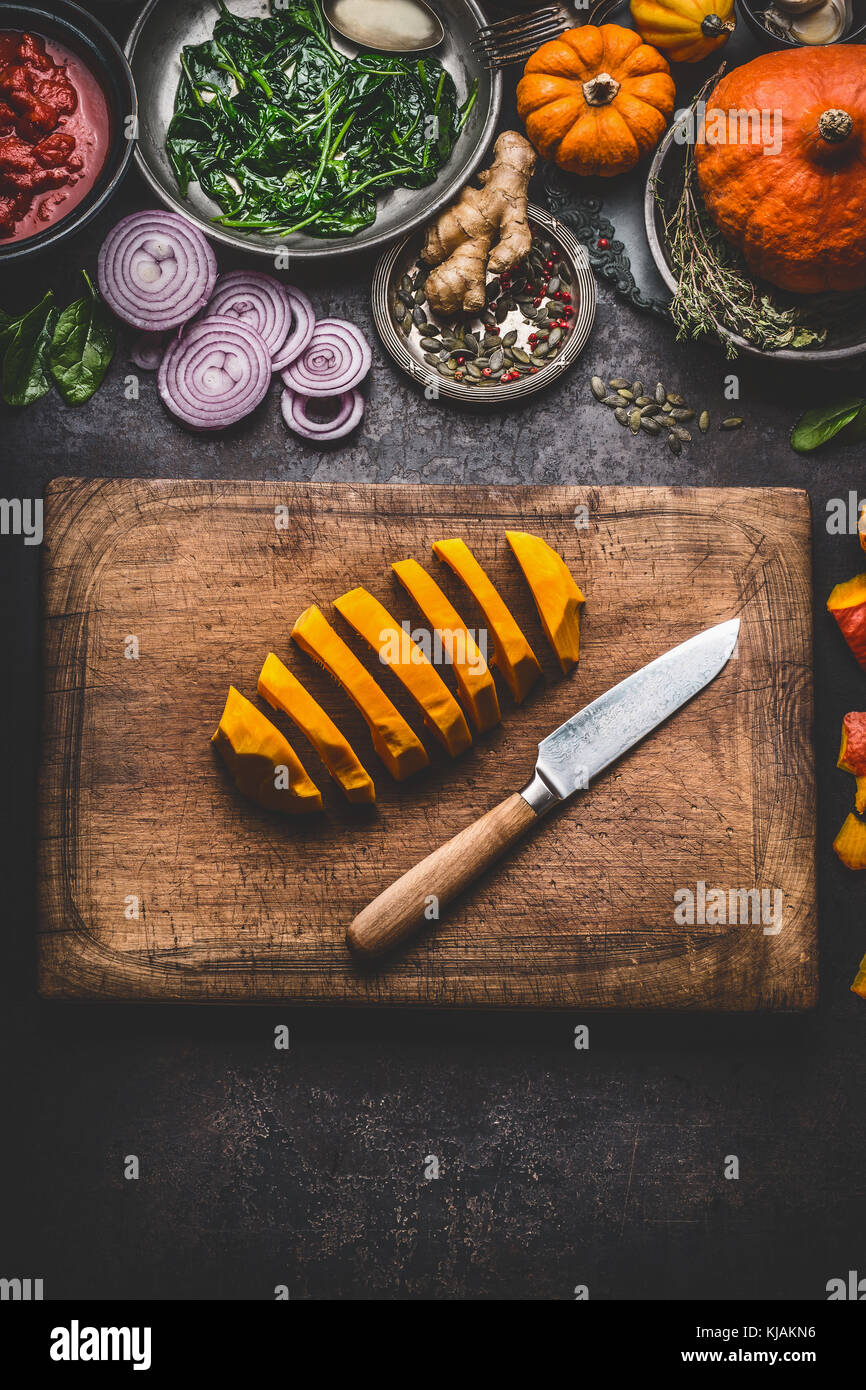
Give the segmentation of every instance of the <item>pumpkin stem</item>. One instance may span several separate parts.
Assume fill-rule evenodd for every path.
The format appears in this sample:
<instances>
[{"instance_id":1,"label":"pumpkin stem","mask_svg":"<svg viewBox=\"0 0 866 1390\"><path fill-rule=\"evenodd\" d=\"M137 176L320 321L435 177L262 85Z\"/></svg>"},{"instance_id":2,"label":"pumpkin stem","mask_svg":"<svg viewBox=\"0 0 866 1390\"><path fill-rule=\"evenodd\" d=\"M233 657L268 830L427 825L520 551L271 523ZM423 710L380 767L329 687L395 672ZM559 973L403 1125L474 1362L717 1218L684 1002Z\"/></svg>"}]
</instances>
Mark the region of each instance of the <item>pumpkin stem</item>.
<instances>
[{"instance_id":1,"label":"pumpkin stem","mask_svg":"<svg viewBox=\"0 0 866 1390\"><path fill-rule=\"evenodd\" d=\"M700 29L706 38L716 38L733 33L735 26L735 20L722 20L715 12L705 16L701 23Z\"/></svg>"},{"instance_id":2,"label":"pumpkin stem","mask_svg":"<svg viewBox=\"0 0 866 1390\"><path fill-rule=\"evenodd\" d=\"M590 80L582 84L583 93L588 106L600 106L608 104L613 101L620 89L620 84L613 76L606 72L601 72Z\"/></svg>"},{"instance_id":3,"label":"pumpkin stem","mask_svg":"<svg viewBox=\"0 0 866 1390\"><path fill-rule=\"evenodd\" d=\"M849 138L853 130L854 123L850 114L842 109L832 108L823 112L819 119L818 126L821 137L829 143L841 143Z\"/></svg>"}]
</instances>

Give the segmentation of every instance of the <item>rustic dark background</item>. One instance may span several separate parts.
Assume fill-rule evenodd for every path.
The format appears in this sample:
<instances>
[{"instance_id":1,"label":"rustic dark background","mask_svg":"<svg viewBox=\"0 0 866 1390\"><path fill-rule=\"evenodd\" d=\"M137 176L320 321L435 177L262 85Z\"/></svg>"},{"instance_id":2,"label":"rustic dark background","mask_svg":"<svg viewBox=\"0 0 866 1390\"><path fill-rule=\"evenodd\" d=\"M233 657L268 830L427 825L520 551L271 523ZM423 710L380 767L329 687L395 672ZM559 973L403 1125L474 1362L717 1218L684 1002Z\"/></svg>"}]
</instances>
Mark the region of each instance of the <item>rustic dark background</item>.
<instances>
[{"instance_id":1,"label":"rustic dark background","mask_svg":"<svg viewBox=\"0 0 866 1390\"><path fill-rule=\"evenodd\" d=\"M319 312L348 317L365 328L374 350L367 418L345 447L315 450L284 431L275 392L253 419L225 437L191 437L163 412L150 378L136 404L123 399L128 335L100 393L85 407L69 410L54 394L26 411L0 415L5 497L37 497L55 475L513 483L775 484L807 488L812 498L815 548L815 660L822 990L818 1010L804 1018L465 1015L397 1012L45 1004L34 995L34 788L39 746L39 551L14 537L0 537L3 678L2 761L7 798L3 827L2 1046L4 1127L0 1275L43 1277L48 1298L271 1298L275 1284L288 1284L293 1298L571 1298L575 1284L588 1284L591 1298L824 1298L827 1279L866 1266L864 1055L866 1008L848 989L866 944L863 883L836 862L830 842L851 804L851 779L834 769L841 715L866 703L866 682L823 608L831 585L864 567L856 538L827 534L826 505L862 483L863 450L832 447L805 459L788 447L790 425L803 407L864 389L864 376L766 367L744 359L730 368L716 347L677 344L671 329L600 292L597 324L584 358L562 383L532 403L495 414L425 402L383 356L367 307L371 263L358 260L301 277ZM633 438L589 397L588 378L595 371L664 382L721 416L725 374L738 373L743 432L700 437L677 461L650 437ZM115 217L149 200L134 174L108 216L64 247L63 259L0 272L3 307L31 302L50 283L68 301ZM622 221L644 274L636 186ZM292 1029L289 1053L272 1048L276 1023ZM590 1023L590 1051L574 1050L573 1030ZM141 1180L124 1181L123 1159L139 1156ZM739 1181L722 1177L728 1154L740 1156ZM424 1159L440 1160L440 1180L424 1180Z\"/></svg>"}]
</instances>

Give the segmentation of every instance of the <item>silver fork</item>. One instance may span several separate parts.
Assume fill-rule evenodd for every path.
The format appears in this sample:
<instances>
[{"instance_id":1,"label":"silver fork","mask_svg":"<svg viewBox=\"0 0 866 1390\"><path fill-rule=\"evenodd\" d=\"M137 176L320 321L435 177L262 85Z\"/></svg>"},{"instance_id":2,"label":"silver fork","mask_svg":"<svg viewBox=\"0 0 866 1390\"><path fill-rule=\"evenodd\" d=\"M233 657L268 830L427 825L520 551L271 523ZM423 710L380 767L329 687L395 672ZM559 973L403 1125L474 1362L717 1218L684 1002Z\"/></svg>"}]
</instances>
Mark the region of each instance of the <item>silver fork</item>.
<instances>
[{"instance_id":1,"label":"silver fork","mask_svg":"<svg viewBox=\"0 0 866 1390\"><path fill-rule=\"evenodd\" d=\"M482 65L490 69L499 69L525 60L543 43L556 37L568 29L584 24L602 22L606 16L618 7L622 0L598 0L587 13L563 4L554 4L518 14L479 28L472 46Z\"/></svg>"}]
</instances>

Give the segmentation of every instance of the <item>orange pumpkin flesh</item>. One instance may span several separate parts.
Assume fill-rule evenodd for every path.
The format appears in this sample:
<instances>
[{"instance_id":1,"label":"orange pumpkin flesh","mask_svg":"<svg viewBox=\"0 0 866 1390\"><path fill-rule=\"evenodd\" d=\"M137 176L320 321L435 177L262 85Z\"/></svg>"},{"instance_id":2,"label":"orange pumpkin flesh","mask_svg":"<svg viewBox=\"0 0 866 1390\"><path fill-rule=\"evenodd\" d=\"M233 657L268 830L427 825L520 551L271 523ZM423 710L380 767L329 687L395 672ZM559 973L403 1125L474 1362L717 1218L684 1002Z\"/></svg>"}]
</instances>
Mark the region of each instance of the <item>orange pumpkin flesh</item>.
<instances>
[{"instance_id":1,"label":"orange pumpkin flesh","mask_svg":"<svg viewBox=\"0 0 866 1390\"><path fill-rule=\"evenodd\" d=\"M529 585L546 635L558 658L563 674L567 674L579 660L579 612L584 596L561 556L543 539L524 532L506 531L506 537Z\"/></svg>"},{"instance_id":2,"label":"orange pumpkin flesh","mask_svg":"<svg viewBox=\"0 0 866 1390\"><path fill-rule=\"evenodd\" d=\"M862 821L854 813L849 813L833 844L833 848L839 858L849 869L857 871L866 868L866 822Z\"/></svg>"},{"instance_id":3,"label":"orange pumpkin flesh","mask_svg":"<svg viewBox=\"0 0 866 1390\"><path fill-rule=\"evenodd\" d=\"M296 814L322 810L321 794L306 772L300 760L281 732L234 687L230 687L224 711L211 741L226 765L239 791L245 796L268 809Z\"/></svg>"},{"instance_id":4,"label":"orange pumpkin flesh","mask_svg":"<svg viewBox=\"0 0 866 1390\"><path fill-rule=\"evenodd\" d=\"M866 670L866 574L860 574L849 580L835 586L827 602L827 609L833 614L850 649L860 665Z\"/></svg>"},{"instance_id":5,"label":"orange pumpkin flesh","mask_svg":"<svg viewBox=\"0 0 866 1390\"><path fill-rule=\"evenodd\" d=\"M781 147L777 153L766 152L759 139L728 139L720 144L697 143L695 153L698 180L706 207L728 242L741 250L753 274L785 290L804 293L857 290L866 287L866 47L841 43L828 46L791 48L762 55L726 74L707 100L708 126L711 112L737 113L782 111Z\"/></svg>"},{"instance_id":6,"label":"orange pumpkin flesh","mask_svg":"<svg viewBox=\"0 0 866 1390\"><path fill-rule=\"evenodd\" d=\"M629 170L660 141L674 108L675 90L666 59L631 30L607 23L601 26L587 25L572 29L542 46L528 60L517 88L518 113L525 124L527 136L539 153L570 173L611 177Z\"/></svg>"},{"instance_id":7,"label":"orange pumpkin flesh","mask_svg":"<svg viewBox=\"0 0 866 1390\"><path fill-rule=\"evenodd\" d=\"M854 981L851 986L852 991L862 998L866 999L866 955L860 962L859 969Z\"/></svg>"}]
</instances>

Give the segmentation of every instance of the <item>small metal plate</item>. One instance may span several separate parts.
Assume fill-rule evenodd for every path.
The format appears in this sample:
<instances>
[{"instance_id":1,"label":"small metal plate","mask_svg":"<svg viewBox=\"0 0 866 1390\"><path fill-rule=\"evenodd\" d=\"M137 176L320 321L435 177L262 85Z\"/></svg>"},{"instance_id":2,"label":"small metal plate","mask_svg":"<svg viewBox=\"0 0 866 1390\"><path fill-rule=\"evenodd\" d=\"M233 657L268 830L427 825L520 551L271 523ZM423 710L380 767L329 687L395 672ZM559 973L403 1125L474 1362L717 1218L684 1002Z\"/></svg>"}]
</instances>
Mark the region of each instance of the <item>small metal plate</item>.
<instances>
[{"instance_id":1,"label":"small metal plate","mask_svg":"<svg viewBox=\"0 0 866 1390\"><path fill-rule=\"evenodd\" d=\"M500 404L525 397L552 384L578 359L589 337L596 311L596 292L594 280L585 251L565 225L534 204L527 208L530 222L554 240L571 273L574 316L569 334L560 354L536 373L505 384L472 386L442 375L426 361L417 329L407 334L397 325L398 293L403 277L414 272L423 240L422 233L411 234L385 252L377 265L372 284L372 308L374 320L384 346L401 369L423 388L436 384L436 395L480 405ZM515 327L520 345L531 330L518 311L512 311L499 326L501 336ZM430 321L445 326L425 303L421 305Z\"/></svg>"},{"instance_id":2,"label":"small metal plate","mask_svg":"<svg viewBox=\"0 0 866 1390\"><path fill-rule=\"evenodd\" d=\"M484 157L495 130L501 99L501 76L483 70L470 47L478 26L487 21L475 0L440 0L436 7L447 33L435 54L454 78L460 103L466 99L474 81L478 81L478 96L453 152L434 184L422 190L392 189L380 195L376 220L353 236L323 239L298 232L286 238L219 227L212 220L221 210L192 183L187 198L181 198L165 146L166 133L172 117L180 70L179 54L184 45L199 43L211 36L218 11L212 0L150 0L132 31L125 48L139 92L139 138L135 152L139 169L157 196L166 206L191 218L212 240L273 259L276 245L286 246L292 259L325 259L378 247L430 219L474 173ZM265 16L272 11L268 0L230 0L229 8L241 17ZM349 55L358 49L335 34L333 45Z\"/></svg>"}]
</instances>

